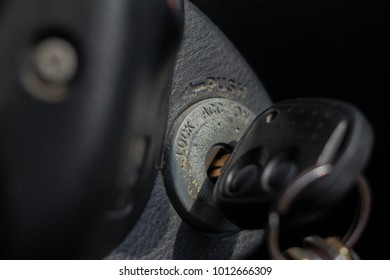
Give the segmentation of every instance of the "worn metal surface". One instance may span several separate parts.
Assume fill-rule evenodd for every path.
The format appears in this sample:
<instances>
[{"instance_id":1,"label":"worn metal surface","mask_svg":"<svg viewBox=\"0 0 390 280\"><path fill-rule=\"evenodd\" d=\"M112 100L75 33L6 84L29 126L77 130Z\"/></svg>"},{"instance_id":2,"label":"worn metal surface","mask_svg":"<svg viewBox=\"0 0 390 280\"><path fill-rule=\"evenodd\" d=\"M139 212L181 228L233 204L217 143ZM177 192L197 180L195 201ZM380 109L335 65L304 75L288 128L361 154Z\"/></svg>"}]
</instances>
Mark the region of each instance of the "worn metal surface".
<instances>
[{"instance_id":1,"label":"worn metal surface","mask_svg":"<svg viewBox=\"0 0 390 280\"><path fill-rule=\"evenodd\" d=\"M213 190L214 184L207 176L206 154L215 144L227 144L233 148L255 116L250 110L238 102L222 98L211 98L199 102L193 105L180 116L173 126L165 155L166 169L166 176L171 178L166 186L171 199L180 216L190 224L203 231L224 233L237 231L237 227L227 220L216 207L213 198Z\"/></svg>"},{"instance_id":2,"label":"worn metal surface","mask_svg":"<svg viewBox=\"0 0 390 280\"><path fill-rule=\"evenodd\" d=\"M234 47L214 25L195 7L185 0L185 30L180 52L177 57L172 84L167 129L167 135L175 120L187 109L192 105L202 100L210 98L224 98L236 101L251 110L254 114L258 114L271 105L270 99L256 76ZM121 245L112 252L107 258L114 259L244 259L254 252L262 243L262 231L242 231L236 234L224 237L204 235L182 221L176 212L167 196L163 177L161 171L157 178L150 200L137 224ZM229 79L231 81L229 87L224 86ZM158 168L162 168L161 164Z\"/></svg>"}]
</instances>

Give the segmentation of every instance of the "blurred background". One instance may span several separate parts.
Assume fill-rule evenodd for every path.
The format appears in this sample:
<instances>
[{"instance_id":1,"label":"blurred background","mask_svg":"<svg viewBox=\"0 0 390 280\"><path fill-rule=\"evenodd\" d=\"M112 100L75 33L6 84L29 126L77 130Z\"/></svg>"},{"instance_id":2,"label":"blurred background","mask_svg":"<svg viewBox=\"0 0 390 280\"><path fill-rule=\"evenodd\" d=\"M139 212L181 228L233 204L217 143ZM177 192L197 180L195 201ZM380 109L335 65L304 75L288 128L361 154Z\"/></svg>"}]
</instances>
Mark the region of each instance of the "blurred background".
<instances>
[{"instance_id":1,"label":"blurred background","mask_svg":"<svg viewBox=\"0 0 390 280\"><path fill-rule=\"evenodd\" d=\"M361 109L374 127L376 137L373 154L365 173L372 186L373 200L373 211L369 225L362 239L356 246L356 250L363 259L389 259L388 251L390 247L387 239L390 233L387 223L390 209L388 174L389 148L390 139L388 131L390 127L389 116L389 104L387 98L390 94L390 3L386 0L213 0L192 0L229 38L247 60L265 86L272 99L276 101L288 98L301 97L324 97L341 99L352 103ZM351 196L343 207L339 207L328 217L309 229L331 234L340 233L351 223L356 197ZM286 236L291 243L296 242L294 234L289 232ZM261 252L253 258L264 256Z\"/></svg>"}]
</instances>

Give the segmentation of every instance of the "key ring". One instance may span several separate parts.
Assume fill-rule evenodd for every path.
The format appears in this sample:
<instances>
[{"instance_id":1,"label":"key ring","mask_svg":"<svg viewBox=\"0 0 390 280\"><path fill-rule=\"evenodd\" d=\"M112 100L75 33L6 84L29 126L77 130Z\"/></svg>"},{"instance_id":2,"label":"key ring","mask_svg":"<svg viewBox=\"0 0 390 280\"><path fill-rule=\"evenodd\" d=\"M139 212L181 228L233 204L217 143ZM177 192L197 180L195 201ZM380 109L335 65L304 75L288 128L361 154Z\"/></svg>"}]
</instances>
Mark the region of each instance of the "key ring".
<instances>
[{"instance_id":1,"label":"key ring","mask_svg":"<svg viewBox=\"0 0 390 280\"><path fill-rule=\"evenodd\" d=\"M332 251L331 253L325 252L325 258L338 259L338 258L347 259L356 259L360 258L350 248L354 246L361 236L367 224L371 210L371 193L369 183L361 174L356 181L356 186L359 192L360 200L358 209L354 220L344 236L339 240L332 237L325 240L318 237L310 237L305 239L306 243L313 245L320 251ZM286 259L280 249L279 243L280 227L280 215L286 214L299 194L312 182L330 174L333 169L331 165L327 164L313 167L307 170L299 176L287 187L283 191L273 211L271 211L268 220L269 231L267 240L269 253L273 259L285 260ZM315 253L312 255L318 257L318 254Z\"/></svg>"}]
</instances>

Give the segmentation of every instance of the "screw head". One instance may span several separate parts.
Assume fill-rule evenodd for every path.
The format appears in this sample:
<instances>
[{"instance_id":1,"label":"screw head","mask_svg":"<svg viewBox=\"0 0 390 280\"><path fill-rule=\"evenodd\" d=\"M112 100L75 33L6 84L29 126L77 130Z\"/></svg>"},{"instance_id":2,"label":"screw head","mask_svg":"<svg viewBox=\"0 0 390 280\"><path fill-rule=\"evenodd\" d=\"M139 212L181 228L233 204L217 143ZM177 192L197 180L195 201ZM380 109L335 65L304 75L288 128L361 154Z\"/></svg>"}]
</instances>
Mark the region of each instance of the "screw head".
<instances>
[{"instance_id":1,"label":"screw head","mask_svg":"<svg viewBox=\"0 0 390 280\"><path fill-rule=\"evenodd\" d=\"M76 73L78 66L78 57L75 48L67 41L59 37L50 37L38 43L36 47L33 48L21 70L21 82L29 95L41 101L52 103L60 102L65 99L69 92L69 86Z\"/></svg>"},{"instance_id":2,"label":"screw head","mask_svg":"<svg viewBox=\"0 0 390 280\"><path fill-rule=\"evenodd\" d=\"M68 83L74 76L76 72L78 63L76 51L68 41L58 37L53 37L44 40L35 48L33 56L33 62L38 75L42 79L47 83L62 84Z\"/></svg>"}]
</instances>

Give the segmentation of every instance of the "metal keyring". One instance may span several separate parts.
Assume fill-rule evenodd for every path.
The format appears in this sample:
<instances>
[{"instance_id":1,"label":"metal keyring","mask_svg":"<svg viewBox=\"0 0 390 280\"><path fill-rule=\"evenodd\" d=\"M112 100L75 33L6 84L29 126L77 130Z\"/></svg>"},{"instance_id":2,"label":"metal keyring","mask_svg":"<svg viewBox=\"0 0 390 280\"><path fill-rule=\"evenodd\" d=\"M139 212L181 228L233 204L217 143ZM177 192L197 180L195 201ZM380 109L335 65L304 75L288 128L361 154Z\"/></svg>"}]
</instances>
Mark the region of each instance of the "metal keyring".
<instances>
[{"instance_id":1,"label":"metal keyring","mask_svg":"<svg viewBox=\"0 0 390 280\"><path fill-rule=\"evenodd\" d=\"M274 210L270 212L268 224L269 228L268 237L268 249L272 259L286 260L286 259L282 253L279 244L280 222L280 215L286 213L301 191L305 189L308 185L318 179L330 174L332 171L332 166L328 165L321 165L307 170L303 173L286 188L279 199ZM359 192L360 200L359 206L354 220L347 232L341 240L341 241L345 246L350 248L354 246L361 236L367 224L371 210L371 194L370 187L366 179L361 175L357 178L356 185Z\"/></svg>"}]
</instances>

